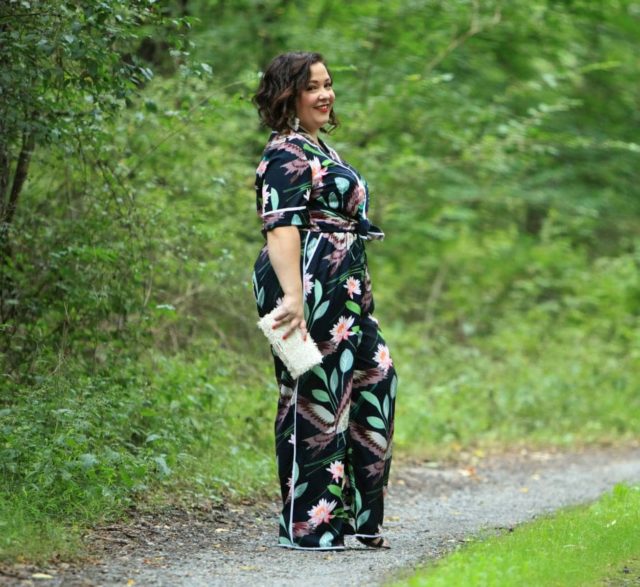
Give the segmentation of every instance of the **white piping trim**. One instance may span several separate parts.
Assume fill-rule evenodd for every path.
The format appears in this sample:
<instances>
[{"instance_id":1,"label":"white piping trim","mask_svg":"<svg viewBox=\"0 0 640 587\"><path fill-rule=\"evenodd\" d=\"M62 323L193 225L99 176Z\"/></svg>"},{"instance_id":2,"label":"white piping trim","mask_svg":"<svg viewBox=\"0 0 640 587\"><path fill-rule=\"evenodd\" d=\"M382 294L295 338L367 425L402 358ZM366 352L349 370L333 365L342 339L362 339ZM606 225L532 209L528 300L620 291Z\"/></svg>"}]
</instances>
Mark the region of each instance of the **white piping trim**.
<instances>
[{"instance_id":1,"label":"white piping trim","mask_svg":"<svg viewBox=\"0 0 640 587\"><path fill-rule=\"evenodd\" d=\"M357 534L352 535L357 538L359 537L362 538L383 538L383 535L381 534L371 535L355 533Z\"/></svg>"},{"instance_id":2,"label":"white piping trim","mask_svg":"<svg viewBox=\"0 0 640 587\"><path fill-rule=\"evenodd\" d=\"M344 550L347 548L344 546L320 547L304 547L292 545L281 544L277 544L278 548L279 547L295 550L317 551L336 550Z\"/></svg>"},{"instance_id":3,"label":"white piping trim","mask_svg":"<svg viewBox=\"0 0 640 587\"><path fill-rule=\"evenodd\" d=\"M307 257L307 245L309 238L311 234L311 231L308 231L305 241L303 260L303 271L305 274L307 270L319 245L321 237L319 232L312 254ZM303 277L304 280L304 274Z\"/></svg>"},{"instance_id":4,"label":"white piping trim","mask_svg":"<svg viewBox=\"0 0 640 587\"><path fill-rule=\"evenodd\" d=\"M272 214L283 212L299 210L302 210L306 209L306 206L303 206L299 207L294 207L284 208L273 210L268 212L264 212L262 215L263 217Z\"/></svg>"},{"instance_id":5,"label":"white piping trim","mask_svg":"<svg viewBox=\"0 0 640 587\"><path fill-rule=\"evenodd\" d=\"M293 416L294 420L293 435L294 439L293 448L293 461L291 481L291 497L289 521L289 540L293 543L294 536L293 533L293 517L295 494L295 487L294 474L297 463L296 459L297 459L296 451L298 439L296 435L297 412L298 378L296 381L293 398L294 399L293 406ZM301 474L299 470L297 474Z\"/></svg>"}]
</instances>

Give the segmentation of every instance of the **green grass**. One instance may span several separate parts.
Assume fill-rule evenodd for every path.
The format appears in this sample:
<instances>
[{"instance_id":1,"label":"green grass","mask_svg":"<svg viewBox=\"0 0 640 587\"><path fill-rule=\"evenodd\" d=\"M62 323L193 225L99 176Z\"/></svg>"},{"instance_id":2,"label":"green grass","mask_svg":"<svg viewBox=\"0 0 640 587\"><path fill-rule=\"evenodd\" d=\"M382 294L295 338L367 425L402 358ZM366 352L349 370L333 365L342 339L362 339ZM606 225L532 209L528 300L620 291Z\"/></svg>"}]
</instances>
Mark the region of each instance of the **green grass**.
<instances>
[{"instance_id":1,"label":"green grass","mask_svg":"<svg viewBox=\"0 0 640 587\"><path fill-rule=\"evenodd\" d=\"M570 446L590 444L626 442L640 435L640 361L627 342L612 340L563 325L554 328L544 320L538 327L533 319L520 321L514 315L511 321L489 336L471 339L466 344L443 342L422 333L420 325L392 325L384 329L399 375L395 442L399 451L421 458L429 458L471 446L502 446L523 443L529 446Z\"/></svg>"},{"instance_id":2,"label":"green grass","mask_svg":"<svg viewBox=\"0 0 640 587\"><path fill-rule=\"evenodd\" d=\"M632 561L640 555L640 488L619 485L592 505L567 509L546 518L518 527L512 533L479 541L466 546L432 566L428 565L411 578L394 584L398 587L438 586L491 587L527 586L538 587L554 586L563 587L617 584L628 575L622 573L625 566L633 572Z\"/></svg>"},{"instance_id":3,"label":"green grass","mask_svg":"<svg viewBox=\"0 0 640 587\"><path fill-rule=\"evenodd\" d=\"M119 363L114 373L92 376L70 373L43 380L38 388L16 397L11 407L0 410L0 561L23 560L42 563L50 559L67 560L83 555L81 534L87 527L126 516L129 507L154 508L170 502L187 507L202 502L254 498L277 492L271 427L278 389L257 370L250 372L232 355L219 350L214 361L207 355L200 359L150 355L136 364Z\"/></svg>"}]
</instances>

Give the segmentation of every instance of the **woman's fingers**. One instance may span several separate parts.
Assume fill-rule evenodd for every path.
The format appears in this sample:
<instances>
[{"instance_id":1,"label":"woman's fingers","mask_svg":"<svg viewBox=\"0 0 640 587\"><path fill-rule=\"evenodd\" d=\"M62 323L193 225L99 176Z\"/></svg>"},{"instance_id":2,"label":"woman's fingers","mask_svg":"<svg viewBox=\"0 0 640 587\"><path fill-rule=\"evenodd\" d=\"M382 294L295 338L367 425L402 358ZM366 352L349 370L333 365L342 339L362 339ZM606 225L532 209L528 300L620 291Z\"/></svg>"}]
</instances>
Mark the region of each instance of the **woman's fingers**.
<instances>
[{"instance_id":1,"label":"woman's fingers","mask_svg":"<svg viewBox=\"0 0 640 587\"><path fill-rule=\"evenodd\" d=\"M275 329L279 328L282 324L288 322L292 318L289 313L286 309L281 307L279 312L274 314L274 320L272 328Z\"/></svg>"},{"instance_id":2,"label":"woman's fingers","mask_svg":"<svg viewBox=\"0 0 640 587\"><path fill-rule=\"evenodd\" d=\"M286 296L274 316L273 328L277 329L284 325L287 326L283 336L284 340L294 333L297 328L300 328L303 337L305 340L308 333L302 307L302 302L300 298L295 296Z\"/></svg>"},{"instance_id":3,"label":"woman's fingers","mask_svg":"<svg viewBox=\"0 0 640 587\"><path fill-rule=\"evenodd\" d=\"M283 339L287 338L292 334L299 328L304 339L306 339L307 333L305 320L294 319L290 321L289 327L283 335Z\"/></svg>"},{"instance_id":4,"label":"woman's fingers","mask_svg":"<svg viewBox=\"0 0 640 587\"><path fill-rule=\"evenodd\" d=\"M287 338L299 328L305 341L308 333L305 320L294 315L284 314L283 316L279 317L274 321L273 326L274 330L280 328L283 324L287 324L288 326L283 335L283 339Z\"/></svg>"}]
</instances>

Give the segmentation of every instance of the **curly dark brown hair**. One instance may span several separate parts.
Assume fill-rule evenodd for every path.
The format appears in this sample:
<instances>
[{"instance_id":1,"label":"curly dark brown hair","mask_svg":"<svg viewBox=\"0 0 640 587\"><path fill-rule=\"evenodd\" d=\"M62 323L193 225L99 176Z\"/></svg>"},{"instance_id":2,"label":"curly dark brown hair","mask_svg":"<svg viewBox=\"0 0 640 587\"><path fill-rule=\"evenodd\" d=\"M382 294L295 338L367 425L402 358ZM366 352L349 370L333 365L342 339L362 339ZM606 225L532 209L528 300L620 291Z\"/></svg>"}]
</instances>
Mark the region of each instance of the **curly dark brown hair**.
<instances>
[{"instance_id":1,"label":"curly dark brown hair","mask_svg":"<svg viewBox=\"0 0 640 587\"><path fill-rule=\"evenodd\" d=\"M258 89L252 100L258 109L258 113L263 124L278 132L283 132L289 129L295 114L296 99L300 92L304 90L309 80L311 66L316 63L322 63L326 66L324 59L320 53L312 52L290 52L279 55L272 60L262 76ZM328 133L339 125L338 120L332 108L327 129L320 129Z\"/></svg>"}]
</instances>

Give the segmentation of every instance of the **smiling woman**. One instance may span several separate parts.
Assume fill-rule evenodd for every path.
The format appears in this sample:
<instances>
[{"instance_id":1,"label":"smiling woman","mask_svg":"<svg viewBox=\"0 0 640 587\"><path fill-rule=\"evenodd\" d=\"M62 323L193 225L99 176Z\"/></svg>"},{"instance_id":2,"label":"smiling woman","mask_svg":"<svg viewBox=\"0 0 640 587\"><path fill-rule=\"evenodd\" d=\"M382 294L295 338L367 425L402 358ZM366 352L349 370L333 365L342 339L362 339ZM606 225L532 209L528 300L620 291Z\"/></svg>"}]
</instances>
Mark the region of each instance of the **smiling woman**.
<instances>
[{"instance_id":1,"label":"smiling woman","mask_svg":"<svg viewBox=\"0 0 640 587\"><path fill-rule=\"evenodd\" d=\"M317 132L329 122L335 97L332 85L332 80L323 62L317 62L311 65L309 79L306 87L298 96L296 100L296 111L300 126L307 130L309 134L317 140Z\"/></svg>"},{"instance_id":2,"label":"smiling woman","mask_svg":"<svg viewBox=\"0 0 640 587\"><path fill-rule=\"evenodd\" d=\"M344 537L351 534L368 547L389 548L382 534L384 497L390 469L397 380L392 360L373 313L374 305L364 241L385 236L367 220L369 197L368 187L362 176L319 137L319 132L336 126L332 77L320 54L315 53L289 53L276 57L267 69L254 99L263 122L273 130L257 169L256 184L257 207L266 241L254 265L254 292L261 317L274 311L275 327L285 325L285 338L299 329L303 336L310 335L321 350L323 363L295 379L277 356L273 359L280 392L276 422L276 449L283 505L280 521L280 546L297 549L344 549Z\"/></svg>"}]
</instances>

